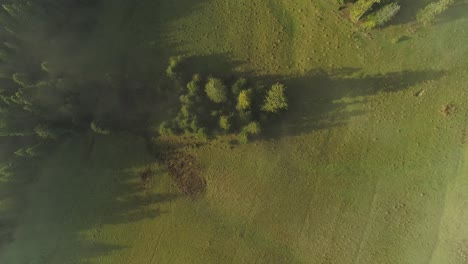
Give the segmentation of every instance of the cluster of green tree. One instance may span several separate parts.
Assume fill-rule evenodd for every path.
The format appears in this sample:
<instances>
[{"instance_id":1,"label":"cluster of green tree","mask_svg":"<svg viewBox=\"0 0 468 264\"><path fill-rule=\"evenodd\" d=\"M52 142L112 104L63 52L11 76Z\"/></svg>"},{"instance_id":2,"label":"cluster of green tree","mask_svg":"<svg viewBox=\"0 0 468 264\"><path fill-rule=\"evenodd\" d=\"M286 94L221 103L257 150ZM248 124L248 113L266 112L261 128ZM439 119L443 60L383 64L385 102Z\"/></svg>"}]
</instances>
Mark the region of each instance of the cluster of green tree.
<instances>
[{"instance_id":1,"label":"cluster of green tree","mask_svg":"<svg viewBox=\"0 0 468 264\"><path fill-rule=\"evenodd\" d=\"M396 2L392 0L336 0L341 5L350 5L349 12L350 18L353 22L358 23L369 29L382 26L389 22L400 10L400 5ZM436 19L438 15L442 13L456 2L453 0L437 0L430 3L418 12L416 17L418 22L424 25L430 24Z\"/></svg>"},{"instance_id":2,"label":"cluster of green tree","mask_svg":"<svg viewBox=\"0 0 468 264\"><path fill-rule=\"evenodd\" d=\"M368 29L382 26L389 22L400 10L400 5L394 1L388 0L336 0L341 4L352 4L349 11L350 17L353 22L359 23Z\"/></svg>"},{"instance_id":3,"label":"cluster of green tree","mask_svg":"<svg viewBox=\"0 0 468 264\"><path fill-rule=\"evenodd\" d=\"M439 0L437 1L429 3L426 7L425 7L417 13L417 21L425 25L432 23L436 18L437 16L446 10L452 5L456 2L453 0Z\"/></svg>"},{"instance_id":4,"label":"cluster of green tree","mask_svg":"<svg viewBox=\"0 0 468 264\"><path fill-rule=\"evenodd\" d=\"M283 84L277 83L267 87L257 82L250 82L244 78L240 78L234 81L225 81L212 77L204 78L196 73L189 82L180 89L180 108L174 120L163 122L158 129L160 134L183 134L193 135L201 139L206 139L209 135L229 133L238 133L240 143L246 143L250 137L261 133L263 125L282 112L288 109L288 102L285 94L286 88ZM179 83L185 83L177 70L181 58L171 58L167 72L168 76Z\"/></svg>"}]
</instances>

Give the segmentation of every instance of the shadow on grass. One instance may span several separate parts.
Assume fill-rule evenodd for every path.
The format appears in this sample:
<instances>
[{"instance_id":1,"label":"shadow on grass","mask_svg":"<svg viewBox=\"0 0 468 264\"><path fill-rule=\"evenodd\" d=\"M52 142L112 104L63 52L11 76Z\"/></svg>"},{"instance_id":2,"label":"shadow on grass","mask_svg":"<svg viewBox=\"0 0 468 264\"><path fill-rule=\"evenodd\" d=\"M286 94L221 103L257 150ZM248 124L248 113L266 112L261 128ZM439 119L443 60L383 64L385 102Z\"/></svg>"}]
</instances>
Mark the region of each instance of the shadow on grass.
<instances>
[{"instance_id":1,"label":"shadow on grass","mask_svg":"<svg viewBox=\"0 0 468 264\"><path fill-rule=\"evenodd\" d=\"M126 131L130 129L133 132L137 131L143 135L147 132L149 125L173 118L175 114L167 109L174 109L174 105L179 105L179 96L177 92L177 82L164 76L161 79L158 87L153 87L149 84L136 79L128 78L120 78L116 83L101 90L103 94L102 96L97 96L101 102L97 104L100 108L94 114L98 120L105 120L112 124L112 130ZM178 86L183 86L191 80L194 74L200 74L205 77L210 75L226 79L235 78L233 70L244 62L238 61L231 61L228 54L212 54L214 55L186 57L179 67L178 72L185 74L179 78L185 81ZM116 97L116 88L119 94Z\"/></svg>"},{"instance_id":2,"label":"shadow on grass","mask_svg":"<svg viewBox=\"0 0 468 264\"><path fill-rule=\"evenodd\" d=\"M127 145L119 146L108 139L98 139L89 151L87 142L80 142L75 138L63 143L48 152L44 158L15 160L16 167L11 169L12 177L0 179L0 263L64 263L68 261L75 263L91 263L92 258L101 257L126 248L118 243L100 242L103 226L123 224L154 219L166 213L160 206L179 198L177 193L156 193L152 187L145 189L139 182L137 167L144 167L153 162L152 156L138 157L145 149L144 139L136 146L132 146L133 140L128 140ZM154 102L169 101L158 97L160 89L165 90L165 83L151 83L161 78L160 71L176 46L166 46L167 40L162 38L164 26L179 18L188 16L207 0L144 1L100 0L98 8L89 10L89 14L73 13L73 18L64 16L65 23L56 26L54 34L44 36L45 42L35 47L41 55L67 72L88 77L96 82L96 86L90 87L100 99L89 102L88 98L81 98L89 104L80 105L92 114L104 116L108 113L119 117L118 123L138 128L147 126L147 118L164 110L164 104L160 105ZM0 150L0 161L7 161L19 147L31 145L20 138L13 140L9 137L7 147ZM101 79L109 73L118 77L119 86L113 87ZM67 47L58 51L47 45L53 41ZM205 58L207 63L223 60ZM161 175L162 171L155 171L155 178ZM94 1L82 1L83 5ZM84 92L78 96L86 96Z\"/></svg>"},{"instance_id":3,"label":"shadow on grass","mask_svg":"<svg viewBox=\"0 0 468 264\"><path fill-rule=\"evenodd\" d=\"M398 2L401 6L400 12L396 15L394 19L388 24L392 25L398 25L411 23L416 21L416 17L418 12L428 5L429 3L435 1L419 0L413 1L404 1ZM455 4L448 9L448 10L443 12L437 19L439 23L452 21L468 17L468 2L465 0L455 0Z\"/></svg>"},{"instance_id":4,"label":"shadow on grass","mask_svg":"<svg viewBox=\"0 0 468 264\"><path fill-rule=\"evenodd\" d=\"M399 25L411 23L415 21L416 21L416 14L429 3L427 0L415 0L411 1L403 1L399 2L401 8L399 12L388 24L389 25Z\"/></svg>"},{"instance_id":5,"label":"shadow on grass","mask_svg":"<svg viewBox=\"0 0 468 264\"><path fill-rule=\"evenodd\" d=\"M457 0L449 9L442 13L438 19L438 23L445 23L458 20L461 19L468 19L468 1L466 0Z\"/></svg>"},{"instance_id":6,"label":"shadow on grass","mask_svg":"<svg viewBox=\"0 0 468 264\"><path fill-rule=\"evenodd\" d=\"M278 137L286 135L295 135L309 132L314 130L323 129L344 125L350 118L364 114L368 110L364 110L359 106L367 101L366 97L381 93L390 93L403 90L422 82L436 79L442 76L444 72L426 71L407 71L373 75L362 75L358 69L350 68L338 69L327 72L321 70L313 71L295 78L276 78L288 86L289 110L281 117L281 121L276 122L266 129L268 136Z\"/></svg>"},{"instance_id":7,"label":"shadow on grass","mask_svg":"<svg viewBox=\"0 0 468 264\"><path fill-rule=\"evenodd\" d=\"M296 135L322 129L345 125L350 118L364 114L366 110L359 106L367 101L367 97L381 93L390 93L397 92L426 81L435 80L443 76L444 72L431 70L423 71L405 71L371 75L362 73L361 69L355 68L342 68L327 70L317 69L298 76L287 76L275 75L259 76L249 72L239 73L234 70L244 62L240 61L230 61L227 54L193 57L187 60L182 71L190 73L182 79L188 81L191 73L200 73L205 76L213 75L231 84L240 77L245 77L250 80L259 82L267 86L279 81L288 87L287 93L289 100L289 110L265 127L264 137L279 137L289 135ZM179 104L176 97L172 104Z\"/></svg>"},{"instance_id":8,"label":"shadow on grass","mask_svg":"<svg viewBox=\"0 0 468 264\"><path fill-rule=\"evenodd\" d=\"M63 263L68 259L73 259L78 263L90 263L91 259L108 255L127 247L118 243L123 239L118 237L109 241L101 236L105 231L104 226L126 224L141 221L152 220L167 212L160 206L178 198L179 194L156 191L163 171L154 167L150 184L144 186L138 176L141 170L153 162L150 154L140 154L145 152L145 140L131 136L125 137L110 137L98 138L90 155L84 158L82 154L88 150L84 140L76 138L68 139L50 151L46 157L17 160L8 181L0 182L1 205L0 210L0 263Z\"/></svg>"}]
</instances>

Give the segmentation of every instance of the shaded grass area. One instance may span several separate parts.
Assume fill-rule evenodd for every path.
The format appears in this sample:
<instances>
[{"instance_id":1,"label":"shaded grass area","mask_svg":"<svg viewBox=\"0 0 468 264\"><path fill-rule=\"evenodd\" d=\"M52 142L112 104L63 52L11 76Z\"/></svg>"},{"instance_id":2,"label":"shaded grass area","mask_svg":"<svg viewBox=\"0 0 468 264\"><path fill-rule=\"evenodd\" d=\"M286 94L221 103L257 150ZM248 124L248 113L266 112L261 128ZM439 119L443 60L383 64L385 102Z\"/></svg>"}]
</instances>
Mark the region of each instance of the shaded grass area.
<instances>
[{"instance_id":1,"label":"shaded grass area","mask_svg":"<svg viewBox=\"0 0 468 264\"><path fill-rule=\"evenodd\" d=\"M28 180L15 183L21 179L21 174L15 173L12 184L16 184L20 188L7 185L1 187L18 190L13 198L4 197L2 201L9 200L13 202L2 215L6 216L14 214L10 221L18 226L12 234L11 241L2 248L2 263L21 263L33 261L41 263L61 263L70 262L89 263L86 260L126 248L122 245L96 241L105 225L128 224L146 219L153 219L164 213L157 205L177 198L179 194L155 192L155 186L160 179L158 174L152 176L152 189L143 190L137 172L152 161L152 157L145 153L145 142L141 139L130 137L119 137L119 140L108 138L98 139L89 155L82 155L88 152L86 141L73 138L62 144L55 150L51 149L48 156L37 160L24 160L17 165L27 171L24 176ZM124 153L133 153L131 158Z\"/></svg>"},{"instance_id":2,"label":"shaded grass area","mask_svg":"<svg viewBox=\"0 0 468 264\"><path fill-rule=\"evenodd\" d=\"M280 132L280 136L308 133L316 129L328 129L336 126L345 125L349 120L353 116L365 114L368 110L358 106L366 103L367 97L380 94L400 92L425 82L436 80L445 74L442 72L426 71L417 72L391 72L383 74L369 75L357 69L347 68L328 71L318 70L304 75L306 76L295 78L286 78L282 81L290 88L289 93L291 106L281 125L282 129L277 127L273 127L267 131Z\"/></svg>"}]
</instances>

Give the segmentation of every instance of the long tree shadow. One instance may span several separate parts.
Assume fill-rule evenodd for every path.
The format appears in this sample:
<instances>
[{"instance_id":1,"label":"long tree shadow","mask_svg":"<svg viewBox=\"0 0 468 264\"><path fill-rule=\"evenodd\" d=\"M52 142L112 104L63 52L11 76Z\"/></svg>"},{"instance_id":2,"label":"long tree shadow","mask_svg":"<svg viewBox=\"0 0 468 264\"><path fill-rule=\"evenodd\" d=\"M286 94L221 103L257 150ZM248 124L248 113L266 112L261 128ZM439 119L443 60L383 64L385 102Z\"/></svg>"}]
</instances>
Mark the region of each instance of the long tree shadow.
<instances>
[{"instance_id":1,"label":"long tree shadow","mask_svg":"<svg viewBox=\"0 0 468 264\"><path fill-rule=\"evenodd\" d=\"M322 129L345 125L350 118L364 114L365 110L355 107L351 110L346 109L353 105L357 106L368 101L366 97L380 93L390 93L403 90L422 82L439 78L445 73L434 71L407 71L373 75L361 75L358 69L350 68L343 68L330 71L316 70L295 78L276 76L261 77L267 80L280 80L288 87L289 109L278 121L268 126L266 133L266 137L279 137L287 135L296 135Z\"/></svg>"},{"instance_id":2,"label":"long tree shadow","mask_svg":"<svg viewBox=\"0 0 468 264\"><path fill-rule=\"evenodd\" d=\"M423 8L428 4L428 1L422 0L415 0L413 1L405 1L399 2L401 8L399 12L395 17L389 24L398 25L410 23L415 21L417 12Z\"/></svg>"},{"instance_id":3,"label":"long tree shadow","mask_svg":"<svg viewBox=\"0 0 468 264\"><path fill-rule=\"evenodd\" d=\"M0 183L0 263L63 263L72 259L74 263L91 263L92 258L101 257L126 248L118 243L99 242L99 238L104 226L122 224L154 219L167 212L161 206L178 198L178 193L155 192L153 187L142 186L136 168L150 166L155 159L149 154L141 158L136 153L144 153L146 149L144 139L134 146L135 140L129 140L127 145L117 146L108 139L99 139L92 145L74 138L46 152L43 158L15 160L16 167L11 169L12 176L5 180L2 176ZM166 84L158 81L164 73L164 67L175 46L166 44L165 29L171 22L194 12L207 0L145 1L101 0L97 1L75 1L67 16L62 14L63 23L57 23L48 32L44 32L43 40L34 42L31 49L37 52L38 56L73 76L84 76L98 86L88 88L96 92L76 91L87 104L80 105L85 111L111 113L125 124L137 124L136 119L144 125L146 118L162 108L155 106L155 102L165 101L157 94ZM8 150L2 147L0 161L8 161L15 150L30 142L16 142L10 138L7 145ZM106 76L115 76L120 85L116 87L104 80ZM165 172L156 170L154 184L158 186L158 178ZM84 7L76 12L75 4ZM91 101L85 96L95 96Z\"/></svg>"},{"instance_id":4,"label":"long tree shadow","mask_svg":"<svg viewBox=\"0 0 468 264\"><path fill-rule=\"evenodd\" d=\"M287 93L289 100L289 109L270 124L266 124L264 137L279 137L287 135L296 135L322 129L345 125L351 117L365 114L365 110L358 107L367 101L367 97L381 93L391 93L404 90L423 82L437 79L443 76L445 72L432 70L420 71L405 71L371 75L362 73L361 69L355 68L341 68L328 70L316 69L295 77L276 75L259 76L251 72L236 72L237 67L242 65L243 61L231 61L227 54L207 56L199 56L188 58L181 71L189 73L181 79L188 81L192 73L202 73L205 77L211 75L232 83L240 77L245 77L255 82L259 82L267 86L279 81L288 87ZM171 102L177 105L178 100Z\"/></svg>"},{"instance_id":5,"label":"long tree shadow","mask_svg":"<svg viewBox=\"0 0 468 264\"><path fill-rule=\"evenodd\" d=\"M404 1L400 2L401 8L399 13L395 17L389 24L394 25L398 25L410 23L416 21L416 17L418 12L428 5L432 1L419 0L414 1ZM446 22L455 20L463 18L466 18L467 3L466 0L455 0L454 6L450 6L450 8L442 13L437 20L440 22Z\"/></svg>"},{"instance_id":6,"label":"long tree shadow","mask_svg":"<svg viewBox=\"0 0 468 264\"><path fill-rule=\"evenodd\" d=\"M29 263L30 261L42 263L61 263L73 256L80 263L86 263L93 258L110 254L114 251L122 250L126 247L117 243L102 242L101 235L105 226L118 225L154 219L165 213L167 209L160 209L162 205L180 197L178 193L171 193L156 191L160 178L164 173L163 169L154 168L150 184L143 185L138 175L141 169L150 165L153 159L150 154L145 154L145 140L130 136L122 138L98 138L90 155L84 159L82 153L86 151L86 140L79 138L69 139L47 153L47 157L17 160L8 180L0 182L1 215L0 220L0 263ZM131 157L124 154L132 153Z\"/></svg>"},{"instance_id":7,"label":"long tree shadow","mask_svg":"<svg viewBox=\"0 0 468 264\"><path fill-rule=\"evenodd\" d=\"M457 0L449 9L442 13L438 19L438 23L445 23L461 19L468 19L468 1L464 0Z\"/></svg>"}]
</instances>

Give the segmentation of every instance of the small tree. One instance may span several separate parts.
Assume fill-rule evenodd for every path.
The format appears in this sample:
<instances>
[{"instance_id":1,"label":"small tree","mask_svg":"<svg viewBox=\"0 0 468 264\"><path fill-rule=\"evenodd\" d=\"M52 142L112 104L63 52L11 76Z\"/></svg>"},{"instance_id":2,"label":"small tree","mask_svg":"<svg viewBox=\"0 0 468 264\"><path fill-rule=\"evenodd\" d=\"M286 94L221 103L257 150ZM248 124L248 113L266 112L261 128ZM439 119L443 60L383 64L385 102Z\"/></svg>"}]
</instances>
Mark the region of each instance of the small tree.
<instances>
[{"instance_id":1,"label":"small tree","mask_svg":"<svg viewBox=\"0 0 468 264\"><path fill-rule=\"evenodd\" d=\"M370 29L378 26L382 26L393 18L400 10L400 5L396 3L391 3L386 5L380 9L376 12L368 16L365 22L365 26Z\"/></svg>"},{"instance_id":2,"label":"small tree","mask_svg":"<svg viewBox=\"0 0 468 264\"><path fill-rule=\"evenodd\" d=\"M191 96L196 95L200 89L200 75L196 74L192 77L192 80L187 84L188 94Z\"/></svg>"},{"instance_id":3,"label":"small tree","mask_svg":"<svg viewBox=\"0 0 468 264\"><path fill-rule=\"evenodd\" d=\"M239 78L233 85L232 84L231 91L234 96L237 96L240 92L242 90L246 87L247 83L247 79L243 78Z\"/></svg>"},{"instance_id":4,"label":"small tree","mask_svg":"<svg viewBox=\"0 0 468 264\"><path fill-rule=\"evenodd\" d=\"M369 12L374 4L379 3L382 1L380 0L358 0L353 6L350 11L350 15L351 19L355 22L359 21L365 14Z\"/></svg>"},{"instance_id":5,"label":"small tree","mask_svg":"<svg viewBox=\"0 0 468 264\"><path fill-rule=\"evenodd\" d=\"M248 138L248 134L244 132L241 132L240 134L239 132L238 139L241 144L247 144L249 139Z\"/></svg>"},{"instance_id":6,"label":"small tree","mask_svg":"<svg viewBox=\"0 0 468 264\"><path fill-rule=\"evenodd\" d=\"M205 91L207 95L210 100L216 103L222 103L226 101L227 99L227 89L226 87L220 79L214 78L210 78L207 83L205 87Z\"/></svg>"},{"instance_id":7,"label":"small tree","mask_svg":"<svg viewBox=\"0 0 468 264\"><path fill-rule=\"evenodd\" d=\"M36 135L43 139L56 139L57 137L57 136L50 128L45 125L41 124L42 125L39 125L34 128L34 133L35 131Z\"/></svg>"},{"instance_id":8,"label":"small tree","mask_svg":"<svg viewBox=\"0 0 468 264\"><path fill-rule=\"evenodd\" d=\"M220 128L221 128L226 131L228 131L231 127L230 121L228 116L221 116L219 120L219 124Z\"/></svg>"},{"instance_id":9,"label":"small tree","mask_svg":"<svg viewBox=\"0 0 468 264\"><path fill-rule=\"evenodd\" d=\"M263 106L262 105L262 110L266 112L277 113L282 110L286 110L288 107L287 99L285 95L285 91L286 87L282 84L278 83L275 83L268 92Z\"/></svg>"},{"instance_id":10,"label":"small tree","mask_svg":"<svg viewBox=\"0 0 468 264\"><path fill-rule=\"evenodd\" d=\"M236 108L240 111L244 111L250 108L251 106L251 99L252 91L250 90L241 90L239 94Z\"/></svg>"},{"instance_id":11,"label":"small tree","mask_svg":"<svg viewBox=\"0 0 468 264\"><path fill-rule=\"evenodd\" d=\"M93 132L97 134L104 135L109 135L111 131L104 129L98 125L96 121L94 121L90 123L90 127Z\"/></svg>"},{"instance_id":12,"label":"small tree","mask_svg":"<svg viewBox=\"0 0 468 264\"><path fill-rule=\"evenodd\" d=\"M261 127L259 123L254 121L255 122L250 122L248 125L243 128L243 132L247 133L251 135L257 135L261 133L262 131Z\"/></svg>"},{"instance_id":13,"label":"small tree","mask_svg":"<svg viewBox=\"0 0 468 264\"><path fill-rule=\"evenodd\" d=\"M180 56L176 56L174 57L170 57L169 60L169 64L166 70L166 73L168 77L172 79L176 79L177 78L177 74L178 68L182 59L182 57Z\"/></svg>"},{"instance_id":14,"label":"small tree","mask_svg":"<svg viewBox=\"0 0 468 264\"><path fill-rule=\"evenodd\" d=\"M241 131L238 136L238 139L241 144L245 144L248 143L249 137L251 135L257 135L261 133L261 127L259 123L257 122L250 122L247 126L243 127Z\"/></svg>"},{"instance_id":15,"label":"small tree","mask_svg":"<svg viewBox=\"0 0 468 264\"><path fill-rule=\"evenodd\" d=\"M205 141L208 139L207 129L205 128L199 128L195 136L198 140Z\"/></svg>"},{"instance_id":16,"label":"small tree","mask_svg":"<svg viewBox=\"0 0 468 264\"><path fill-rule=\"evenodd\" d=\"M436 17L447 9L453 4L454 4L454 0L440 0L429 4L424 8L417 13L417 21L425 25L426 25L434 21Z\"/></svg>"},{"instance_id":17,"label":"small tree","mask_svg":"<svg viewBox=\"0 0 468 264\"><path fill-rule=\"evenodd\" d=\"M174 134L173 130L172 130L171 126L168 122L164 121L159 126L158 130L159 134L163 136L166 135L170 135Z\"/></svg>"}]
</instances>

